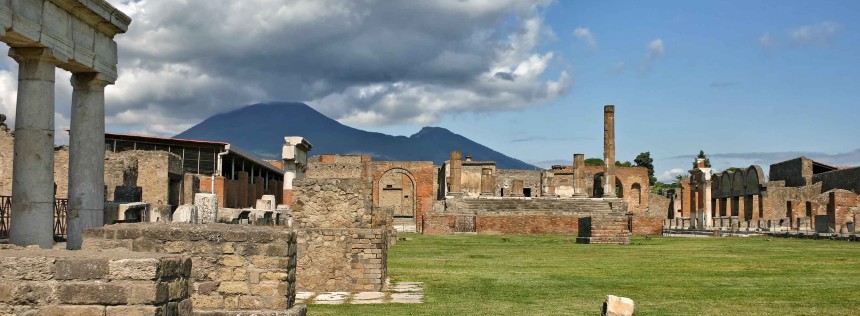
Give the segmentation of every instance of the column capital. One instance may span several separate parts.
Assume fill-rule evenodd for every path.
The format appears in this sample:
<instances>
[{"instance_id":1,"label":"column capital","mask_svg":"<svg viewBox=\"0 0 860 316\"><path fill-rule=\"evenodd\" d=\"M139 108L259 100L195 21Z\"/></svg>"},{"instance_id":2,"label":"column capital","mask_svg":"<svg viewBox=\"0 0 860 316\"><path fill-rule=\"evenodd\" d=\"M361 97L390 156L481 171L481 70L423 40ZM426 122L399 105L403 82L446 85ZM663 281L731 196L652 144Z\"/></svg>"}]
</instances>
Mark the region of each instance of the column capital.
<instances>
[{"instance_id":1,"label":"column capital","mask_svg":"<svg viewBox=\"0 0 860 316\"><path fill-rule=\"evenodd\" d=\"M98 72L83 72L81 73L73 73L71 77L70 82L74 89L75 90L98 91L103 90L106 86L115 83L110 77Z\"/></svg>"},{"instance_id":2,"label":"column capital","mask_svg":"<svg viewBox=\"0 0 860 316\"><path fill-rule=\"evenodd\" d=\"M20 63L25 60L35 60L47 62L56 65L57 65L65 61L53 52L52 48L30 47L13 47L9 49L8 56Z\"/></svg>"}]
</instances>

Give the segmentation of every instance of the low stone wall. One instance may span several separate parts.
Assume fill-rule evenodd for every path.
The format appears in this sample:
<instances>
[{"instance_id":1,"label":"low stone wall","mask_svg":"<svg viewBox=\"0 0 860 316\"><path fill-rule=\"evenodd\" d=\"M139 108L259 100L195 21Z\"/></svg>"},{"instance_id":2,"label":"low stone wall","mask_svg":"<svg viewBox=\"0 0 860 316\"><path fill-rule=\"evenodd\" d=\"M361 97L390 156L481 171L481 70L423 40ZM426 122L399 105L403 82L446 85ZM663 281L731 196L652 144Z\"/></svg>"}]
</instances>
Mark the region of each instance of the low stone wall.
<instances>
[{"instance_id":1,"label":"low stone wall","mask_svg":"<svg viewBox=\"0 0 860 316\"><path fill-rule=\"evenodd\" d=\"M451 234L455 232L456 216L451 214L428 213L423 216L423 234L435 235L440 234Z\"/></svg>"},{"instance_id":2,"label":"low stone wall","mask_svg":"<svg viewBox=\"0 0 860 316\"><path fill-rule=\"evenodd\" d=\"M15 249L0 251L0 314L9 315L192 315L192 302L189 296L189 281L192 263L188 256L135 252L118 249L106 251L74 251L56 250Z\"/></svg>"},{"instance_id":3,"label":"low stone wall","mask_svg":"<svg viewBox=\"0 0 860 316\"><path fill-rule=\"evenodd\" d=\"M480 234L543 234L566 235L577 235L579 216L563 214L541 214L526 212L517 212L515 213L504 213L492 214L488 213L480 214L475 218L476 233Z\"/></svg>"},{"instance_id":4,"label":"low stone wall","mask_svg":"<svg viewBox=\"0 0 860 316\"><path fill-rule=\"evenodd\" d=\"M388 235L385 229L336 229L299 229L297 241L298 249L297 288L302 291L379 291L383 289L387 275L387 241Z\"/></svg>"},{"instance_id":5,"label":"low stone wall","mask_svg":"<svg viewBox=\"0 0 860 316\"><path fill-rule=\"evenodd\" d=\"M191 256L193 263L191 271L191 295L195 314L215 313L242 314L260 313L264 314L279 313L285 315L297 315L304 312L304 305L294 305L295 299L296 236L295 232L277 228L245 225L212 224L198 225L178 223L167 224L156 223L110 225L101 228L85 230L83 249L127 248L136 251L183 254Z\"/></svg>"},{"instance_id":6,"label":"low stone wall","mask_svg":"<svg viewBox=\"0 0 860 316\"><path fill-rule=\"evenodd\" d=\"M653 216L633 215L628 217L630 222L631 228L631 234L635 236L654 235L658 235L662 234L663 223L664 221L663 217L657 216Z\"/></svg>"}]
</instances>

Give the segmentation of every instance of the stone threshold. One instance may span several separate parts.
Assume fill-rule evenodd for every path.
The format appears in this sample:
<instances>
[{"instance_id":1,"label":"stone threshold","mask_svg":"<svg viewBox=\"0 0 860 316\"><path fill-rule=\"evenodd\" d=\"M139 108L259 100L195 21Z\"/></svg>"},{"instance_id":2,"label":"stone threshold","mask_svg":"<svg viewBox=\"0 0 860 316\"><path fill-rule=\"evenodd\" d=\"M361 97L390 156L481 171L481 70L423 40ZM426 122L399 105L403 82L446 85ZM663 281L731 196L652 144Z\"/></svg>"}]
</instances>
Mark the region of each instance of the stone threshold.
<instances>
[{"instance_id":1,"label":"stone threshold","mask_svg":"<svg viewBox=\"0 0 860 316\"><path fill-rule=\"evenodd\" d=\"M424 302L423 282L399 282L389 286L388 290L383 292L341 292L337 291L331 292L296 292L296 304L319 305L361 304L390 304L394 303L409 304L420 304Z\"/></svg>"}]
</instances>

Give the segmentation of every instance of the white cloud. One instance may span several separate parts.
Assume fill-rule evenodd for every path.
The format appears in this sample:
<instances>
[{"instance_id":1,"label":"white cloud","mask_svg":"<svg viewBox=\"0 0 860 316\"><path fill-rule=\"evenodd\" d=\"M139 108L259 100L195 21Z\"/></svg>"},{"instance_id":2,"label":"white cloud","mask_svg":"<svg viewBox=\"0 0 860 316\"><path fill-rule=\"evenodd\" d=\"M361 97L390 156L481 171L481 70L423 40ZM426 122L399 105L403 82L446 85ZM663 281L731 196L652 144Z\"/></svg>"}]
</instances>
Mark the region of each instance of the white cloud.
<instances>
[{"instance_id":1,"label":"white cloud","mask_svg":"<svg viewBox=\"0 0 860 316\"><path fill-rule=\"evenodd\" d=\"M663 172L656 177L658 181L665 183L670 183L675 181L677 176L682 175L687 175L688 171L685 170L680 168L676 168L666 171Z\"/></svg>"},{"instance_id":2,"label":"white cloud","mask_svg":"<svg viewBox=\"0 0 860 316\"><path fill-rule=\"evenodd\" d=\"M814 24L802 26L791 31L790 36L793 44L800 45L827 45L833 40L841 29L841 25L838 23L830 21L826 21Z\"/></svg>"},{"instance_id":3,"label":"white cloud","mask_svg":"<svg viewBox=\"0 0 860 316\"><path fill-rule=\"evenodd\" d=\"M775 41L772 36L773 35L769 32L765 32L760 38L759 36L759 44L764 48L770 48L774 46L775 45Z\"/></svg>"},{"instance_id":4,"label":"white cloud","mask_svg":"<svg viewBox=\"0 0 860 316\"><path fill-rule=\"evenodd\" d=\"M588 28L578 27L573 31L573 36L579 39L585 44L588 49L592 50L596 50L598 47L597 42L594 36Z\"/></svg>"},{"instance_id":5,"label":"white cloud","mask_svg":"<svg viewBox=\"0 0 860 316\"><path fill-rule=\"evenodd\" d=\"M652 65L656 59L665 55L665 48L664 43L662 39L655 39L648 44L647 49L647 53L645 58L640 66L640 73L645 73L649 71Z\"/></svg>"},{"instance_id":6,"label":"white cloud","mask_svg":"<svg viewBox=\"0 0 860 316\"><path fill-rule=\"evenodd\" d=\"M623 61L619 61L621 62L618 62L611 67L611 72L614 74L619 74L625 71L626 69L626 63Z\"/></svg>"},{"instance_id":7,"label":"white cloud","mask_svg":"<svg viewBox=\"0 0 860 316\"><path fill-rule=\"evenodd\" d=\"M164 135L176 133L214 114L262 101L305 101L325 114L345 123L360 124L431 123L446 113L507 110L531 106L551 100L566 92L572 83L572 77L563 70L556 78L547 78L547 72L556 55L552 52L538 52L537 45L553 31L545 24L539 11L553 1L545 0L449 1L392 2L373 0L207 0L203 6L200 1L108 0L133 18L129 33L117 35L120 56L119 77L116 85L106 88L108 127Z\"/></svg>"}]
</instances>

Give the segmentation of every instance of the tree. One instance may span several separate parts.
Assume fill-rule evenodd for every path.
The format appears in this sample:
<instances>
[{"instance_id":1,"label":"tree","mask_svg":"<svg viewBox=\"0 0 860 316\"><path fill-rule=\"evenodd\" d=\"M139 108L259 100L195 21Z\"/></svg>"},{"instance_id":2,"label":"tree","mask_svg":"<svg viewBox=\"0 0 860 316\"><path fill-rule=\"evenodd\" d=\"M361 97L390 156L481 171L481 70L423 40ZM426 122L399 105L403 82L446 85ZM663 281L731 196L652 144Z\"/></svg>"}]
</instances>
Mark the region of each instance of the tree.
<instances>
[{"instance_id":1,"label":"tree","mask_svg":"<svg viewBox=\"0 0 860 316\"><path fill-rule=\"evenodd\" d=\"M602 166L604 165L604 161L602 159L598 158L587 158L586 160L585 158L584 164L587 166Z\"/></svg>"},{"instance_id":2,"label":"tree","mask_svg":"<svg viewBox=\"0 0 860 316\"><path fill-rule=\"evenodd\" d=\"M627 167L631 167L632 165L632 163L630 161L626 161L622 163L623 162L617 161L616 162L616 166Z\"/></svg>"},{"instance_id":3,"label":"tree","mask_svg":"<svg viewBox=\"0 0 860 316\"><path fill-rule=\"evenodd\" d=\"M711 166L709 159L703 151L704 150L700 150L700 152L697 157L697 159L705 159L705 167L710 168ZM693 168L695 168L697 167L696 160L694 160L693 164Z\"/></svg>"},{"instance_id":4,"label":"tree","mask_svg":"<svg viewBox=\"0 0 860 316\"><path fill-rule=\"evenodd\" d=\"M650 152L641 152L634 160L635 165L640 167L644 167L648 169L649 185L654 185L656 182L656 178L654 175L654 171L653 160L650 156Z\"/></svg>"}]
</instances>

